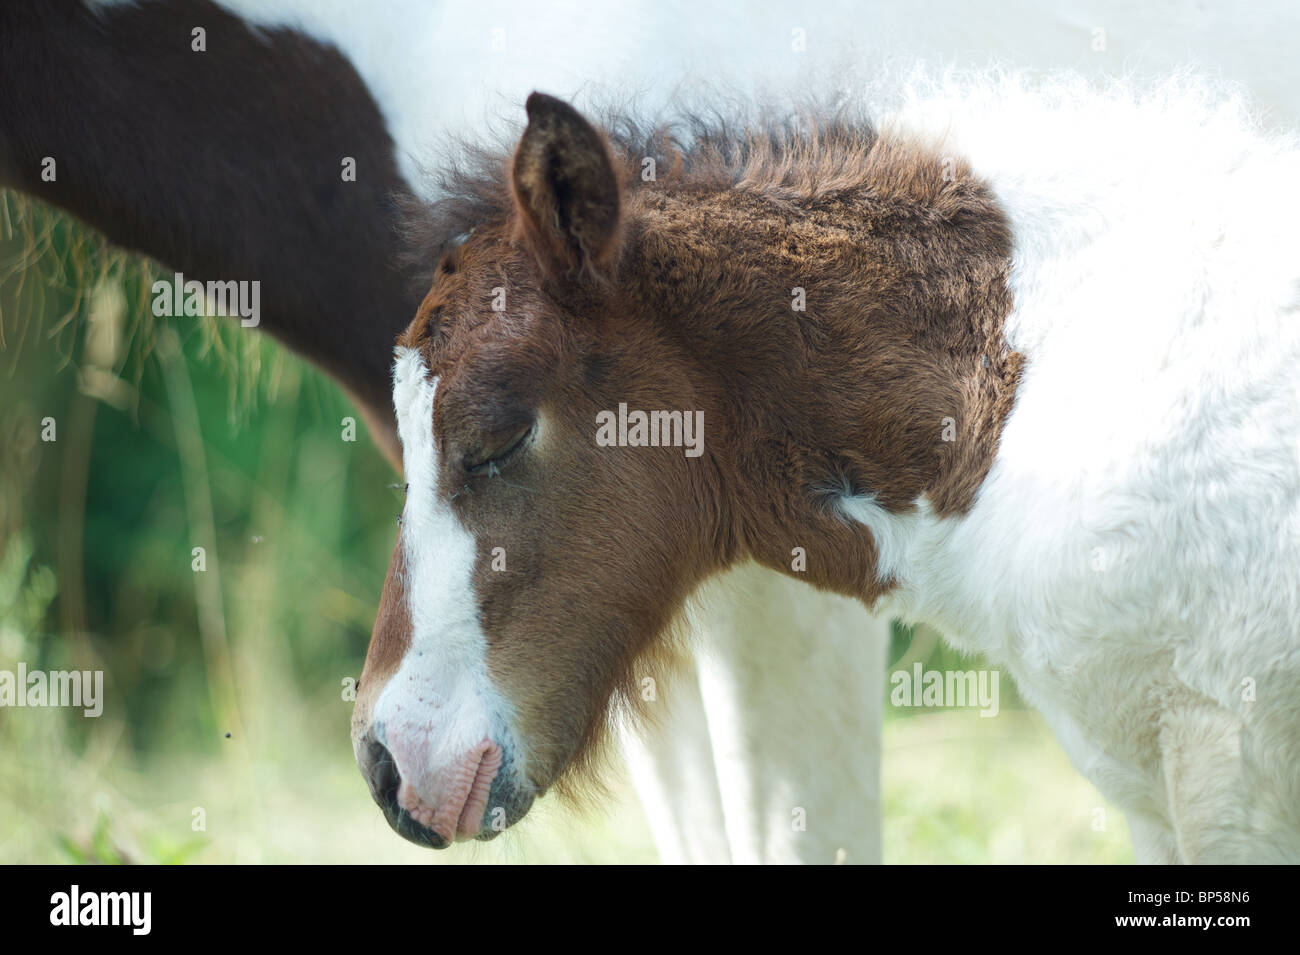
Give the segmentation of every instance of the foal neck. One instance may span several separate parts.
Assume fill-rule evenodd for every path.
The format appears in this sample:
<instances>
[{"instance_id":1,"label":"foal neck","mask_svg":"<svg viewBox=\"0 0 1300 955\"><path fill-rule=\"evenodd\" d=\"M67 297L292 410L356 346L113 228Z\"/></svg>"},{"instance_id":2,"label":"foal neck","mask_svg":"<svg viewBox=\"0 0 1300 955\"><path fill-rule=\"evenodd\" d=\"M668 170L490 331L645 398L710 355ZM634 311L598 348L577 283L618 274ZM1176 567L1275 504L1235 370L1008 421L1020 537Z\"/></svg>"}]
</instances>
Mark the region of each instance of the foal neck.
<instances>
[{"instance_id":1,"label":"foal neck","mask_svg":"<svg viewBox=\"0 0 1300 955\"><path fill-rule=\"evenodd\" d=\"M853 515L863 504L900 516L924 503L940 518L969 510L992 462L1022 369L1022 357L1008 347L1002 328L1012 305L1007 283L1011 245L1008 222L989 189L961 159L897 139L839 137L766 158L728 189L645 192L640 197L641 226L632 235L635 269L642 277L633 297L652 308L695 360L699 395L713 424L706 439L731 506L733 557L747 556L830 589L872 601L896 583L880 564L878 541Z\"/></svg>"}]
</instances>

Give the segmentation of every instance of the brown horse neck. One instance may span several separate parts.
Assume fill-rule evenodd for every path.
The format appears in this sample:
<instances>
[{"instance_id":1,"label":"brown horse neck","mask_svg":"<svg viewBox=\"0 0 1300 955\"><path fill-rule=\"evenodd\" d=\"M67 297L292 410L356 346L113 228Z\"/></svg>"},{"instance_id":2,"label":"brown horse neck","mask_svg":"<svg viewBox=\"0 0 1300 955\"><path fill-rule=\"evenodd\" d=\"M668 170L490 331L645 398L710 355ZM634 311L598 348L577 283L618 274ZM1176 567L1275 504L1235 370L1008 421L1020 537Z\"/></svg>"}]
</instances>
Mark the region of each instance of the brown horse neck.
<instances>
[{"instance_id":1,"label":"brown horse neck","mask_svg":"<svg viewBox=\"0 0 1300 955\"><path fill-rule=\"evenodd\" d=\"M845 496L867 495L890 512L908 511L923 496L939 517L968 510L993 460L1002 426L1011 408L1023 361L1006 344L1002 328L1012 305L1006 283L1010 252L1009 226L991 193L966 164L913 144L882 138L869 144L840 143L848 155L805 155L810 170L776 161L734 186L707 192L648 188L634 193L622 267L621 311L651 310L693 369L695 398L705 410L705 445L731 503L729 557L747 555L789 572L795 547L807 555L806 578L817 585L872 599L889 585L876 578L874 545L863 527L846 519L838 504Z\"/></svg>"}]
</instances>

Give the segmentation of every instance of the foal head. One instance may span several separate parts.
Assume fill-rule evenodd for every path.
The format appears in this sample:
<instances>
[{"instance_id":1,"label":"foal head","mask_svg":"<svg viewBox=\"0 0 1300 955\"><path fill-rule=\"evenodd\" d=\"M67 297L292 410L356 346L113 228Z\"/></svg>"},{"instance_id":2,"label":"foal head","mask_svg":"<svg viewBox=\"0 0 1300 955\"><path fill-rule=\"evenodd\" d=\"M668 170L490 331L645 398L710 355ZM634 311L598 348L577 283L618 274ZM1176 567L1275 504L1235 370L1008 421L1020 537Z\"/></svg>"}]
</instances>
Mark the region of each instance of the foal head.
<instances>
[{"instance_id":1,"label":"foal head","mask_svg":"<svg viewBox=\"0 0 1300 955\"><path fill-rule=\"evenodd\" d=\"M610 699L637 677L632 665L666 627L693 585L724 557L726 537L707 454L688 457L683 446L609 447L596 443L597 415L620 407L677 411L667 430L682 432L682 413L701 411L691 380L670 342L615 307L612 281L623 237L619 182L603 139L567 105L536 94L529 102L530 123L513 161L511 216L482 226L441 260L430 292L397 345L394 400L404 454L406 502L354 715L354 747L373 794L401 835L439 847L455 839L488 838L518 819L600 737Z\"/></svg>"},{"instance_id":2,"label":"foal head","mask_svg":"<svg viewBox=\"0 0 1300 955\"><path fill-rule=\"evenodd\" d=\"M976 361L989 342L955 343L911 326L936 305L911 301L929 263L950 264L961 256L930 235L903 254L889 236L912 227L941 231L962 216L908 210L953 200L939 159L901 176L868 133L790 150L756 138L736 151L697 143L692 174L665 188L637 188L635 156L615 157L603 136L565 102L533 93L527 127L499 181L484 188L490 210L444 258L416 318L398 341L394 393L407 484L406 502L353 717L354 750L377 802L400 834L429 845L491 836L519 819L535 799L593 751L614 700L633 700L648 655L700 581L738 559L751 559L869 601L883 591L872 534L835 505L866 487L880 507L908 507L943 470L938 425L945 413L967 420L962 391L944 362ZM791 314L791 287L802 280L825 298L806 314ZM988 275L934 282L968 296ZM915 351L933 338L938 356L933 370Z\"/></svg>"}]
</instances>

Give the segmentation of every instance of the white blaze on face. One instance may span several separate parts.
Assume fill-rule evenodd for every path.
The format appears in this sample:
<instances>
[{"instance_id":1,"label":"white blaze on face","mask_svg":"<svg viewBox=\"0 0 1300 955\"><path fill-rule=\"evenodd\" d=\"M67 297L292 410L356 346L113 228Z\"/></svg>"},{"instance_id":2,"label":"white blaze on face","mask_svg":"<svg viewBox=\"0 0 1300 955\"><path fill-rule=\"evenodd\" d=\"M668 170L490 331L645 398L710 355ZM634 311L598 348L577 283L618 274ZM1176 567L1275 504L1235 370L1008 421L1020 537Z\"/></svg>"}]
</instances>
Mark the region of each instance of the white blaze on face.
<instances>
[{"instance_id":1,"label":"white blaze on face","mask_svg":"<svg viewBox=\"0 0 1300 955\"><path fill-rule=\"evenodd\" d=\"M426 368L418 351L399 347L395 369L394 401L408 487L400 534L405 566L404 588L411 622L411 646L378 698L374 712L374 734L391 752L403 781L413 786L423 804L434 807L456 796L446 790L463 784L457 773L470 751L488 738L501 743L507 734L507 706L487 676L487 642L480 626L473 586L476 547L474 537L461 525L438 489L439 465L433 428L433 409L438 380L428 381Z\"/></svg>"}]
</instances>

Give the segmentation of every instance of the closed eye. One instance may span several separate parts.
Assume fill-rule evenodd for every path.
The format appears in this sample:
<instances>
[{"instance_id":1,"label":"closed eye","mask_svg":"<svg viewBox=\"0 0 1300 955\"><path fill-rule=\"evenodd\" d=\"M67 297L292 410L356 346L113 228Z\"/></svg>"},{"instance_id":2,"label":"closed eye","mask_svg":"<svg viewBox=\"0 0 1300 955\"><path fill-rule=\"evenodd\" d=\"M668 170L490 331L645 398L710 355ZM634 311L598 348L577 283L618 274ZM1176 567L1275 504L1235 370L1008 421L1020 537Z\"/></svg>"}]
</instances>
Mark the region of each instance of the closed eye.
<instances>
[{"instance_id":1,"label":"closed eye","mask_svg":"<svg viewBox=\"0 0 1300 955\"><path fill-rule=\"evenodd\" d=\"M473 461L467 458L464 464L465 471L472 475L493 474L515 458L530 445L536 431L535 422L531 422L509 436L506 441L498 446L499 450L493 450Z\"/></svg>"}]
</instances>

